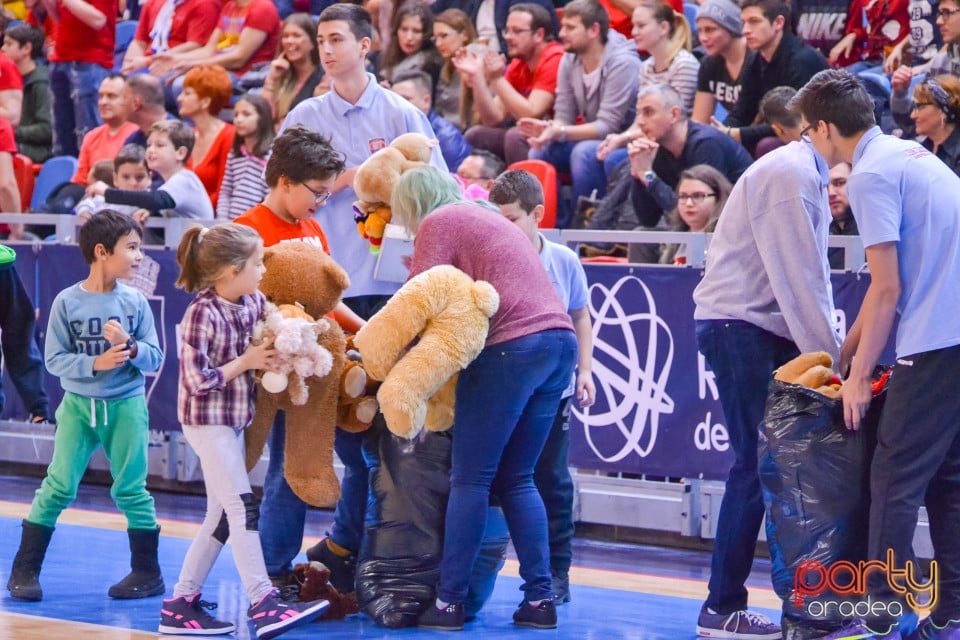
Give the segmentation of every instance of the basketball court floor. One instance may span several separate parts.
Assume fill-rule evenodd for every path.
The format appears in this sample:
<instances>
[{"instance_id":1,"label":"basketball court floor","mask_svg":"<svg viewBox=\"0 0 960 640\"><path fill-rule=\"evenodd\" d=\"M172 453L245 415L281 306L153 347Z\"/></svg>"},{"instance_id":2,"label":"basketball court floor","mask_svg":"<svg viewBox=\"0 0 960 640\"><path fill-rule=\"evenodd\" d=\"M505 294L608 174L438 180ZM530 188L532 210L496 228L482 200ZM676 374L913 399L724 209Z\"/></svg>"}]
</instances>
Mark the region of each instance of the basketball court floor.
<instances>
[{"instance_id":1,"label":"basketball court floor","mask_svg":"<svg viewBox=\"0 0 960 640\"><path fill-rule=\"evenodd\" d=\"M559 629L544 631L516 629L510 616L521 598L516 559L510 558L498 581L496 591L476 621L466 626L465 637L509 639L557 638L584 640L694 640L697 614L706 592L710 558L708 553L577 539L574 543L574 567L571 572L572 603L558 608ZM107 598L106 589L129 571L129 556L124 519L112 504L107 486L82 485L77 502L61 516L40 576L45 598L37 604L13 600L4 588L0 602L0 640L136 640L177 637L158 635L160 597L124 601ZM203 516L204 498L155 492L161 525L160 562L169 596L191 538ZM20 537L20 520L28 513L30 501L40 479L0 476L0 585L5 586ZM237 623L237 633L233 637L243 640L256 637L244 614L248 604L230 555L225 548L205 587L202 599L219 603L216 616ZM449 633L413 629L391 630L378 627L361 614L336 622L315 623L281 636L290 640L313 638L340 640L359 638L450 638ZM770 588L768 562L758 559L750 580L751 606L777 620L780 602ZM308 515L305 545L313 545L331 525L331 512L313 509Z\"/></svg>"}]
</instances>

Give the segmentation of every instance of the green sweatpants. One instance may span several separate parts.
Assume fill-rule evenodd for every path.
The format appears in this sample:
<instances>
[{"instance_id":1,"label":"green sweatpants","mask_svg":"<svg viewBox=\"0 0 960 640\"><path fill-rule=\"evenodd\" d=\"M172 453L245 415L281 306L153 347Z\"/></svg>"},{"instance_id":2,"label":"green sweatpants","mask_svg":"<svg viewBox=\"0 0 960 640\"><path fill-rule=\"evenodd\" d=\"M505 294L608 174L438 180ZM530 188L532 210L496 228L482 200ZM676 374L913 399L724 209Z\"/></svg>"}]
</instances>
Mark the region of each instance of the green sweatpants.
<instances>
[{"instance_id":1,"label":"green sweatpants","mask_svg":"<svg viewBox=\"0 0 960 640\"><path fill-rule=\"evenodd\" d=\"M44 479L34 498L27 520L34 524L53 527L62 511L75 500L79 484L93 454L101 445L109 462L113 481L111 495L118 507L126 515L129 529L153 530L157 528L154 500L146 488L149 419L144 395L140 395L121 400L95 400L67 392L56 412L57 428L55 435L53 456Z\"/></svg>"}]
</instances>

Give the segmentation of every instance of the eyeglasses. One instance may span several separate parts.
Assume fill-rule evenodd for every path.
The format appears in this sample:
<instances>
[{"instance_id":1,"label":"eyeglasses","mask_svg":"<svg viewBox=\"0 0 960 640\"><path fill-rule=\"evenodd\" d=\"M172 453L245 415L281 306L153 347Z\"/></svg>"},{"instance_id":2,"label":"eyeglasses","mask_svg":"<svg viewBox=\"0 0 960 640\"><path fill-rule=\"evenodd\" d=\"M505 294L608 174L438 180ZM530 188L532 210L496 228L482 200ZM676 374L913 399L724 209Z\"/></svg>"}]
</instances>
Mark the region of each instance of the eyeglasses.
<instances>
[{"instance_id":1,"label":"eyeglasses","mask_svg":"<svg viewBox=\"0 0 960 640\"><path fill-rule=\"evenodd\" d=\"M444 33L438 33L434 35L431 39L432 41L437 42L444 40L460 32L454 31Z\"/></svg>"},{"instance_id":2,"label":"eyeglasses","mask_svg":"<svg viewBox=\"0 0 960 640\"><path fill-rule=\"evenodd\" d=\"M332 193L328 191L317 191L312 188L304 182L298 182L305 188L314 196L314 200L315 204L320 205L324 204L327 200L331 197Z\"/></svg>"},{"instance_id":3,"label":"eyeglasses","mask_svg":"<svg viewBox=\"0 0 960 640\"><path fill-rule=\"evenodd\" d=\"M935 103L929 102L914 102L913 109L914 110L919 110L924 107L929 106L936 106Z\"/></svg>"},{"instance_id":4,"label":"eyeglasses","mask_svg":"<svg viewBox=\"0 0 960 640\"><path fill-rule=\"evenodd\" d=\"M816 123L811 123L802 129L800 133L800 137L803 141L807 142L811 142L811 137L810 139L809 133L816 125Z\"/></svg>"},{"instance_id":5,"label":"eyeglasses","mask_svg":"<svg viewBox=\"0 0 960 640\"><path fill-rule=\"evenodd\" d=\"M952 9L954 10L946 9L941 9L937 11L937 17L946 20L956 13L960 13L960 9Z\"/></svg>"},{"instance_id":6,"label":"eyeglasses","mask_svg":"<svg viewBox=\"0 0 960 640\"><path fill-rule=\"evenodd\" d=\"M518 35L533 31L529 28L520 28L516 29L508 28L504 30L504 35Z\"/></svg>"},{"instance_id":7,"label":"eyeglasses","mask_svg":"<svg viewBox=\"0 0 960 640\"><path fill-rule=\"evenodd\" d=\"M716 197L716 193L711 192L707 193L703 192L697 192L693 193L679 193L677 196L678 204L681 204L686 201L696 205L700 204L708 197Z\"/></svg>"}]
</instances>

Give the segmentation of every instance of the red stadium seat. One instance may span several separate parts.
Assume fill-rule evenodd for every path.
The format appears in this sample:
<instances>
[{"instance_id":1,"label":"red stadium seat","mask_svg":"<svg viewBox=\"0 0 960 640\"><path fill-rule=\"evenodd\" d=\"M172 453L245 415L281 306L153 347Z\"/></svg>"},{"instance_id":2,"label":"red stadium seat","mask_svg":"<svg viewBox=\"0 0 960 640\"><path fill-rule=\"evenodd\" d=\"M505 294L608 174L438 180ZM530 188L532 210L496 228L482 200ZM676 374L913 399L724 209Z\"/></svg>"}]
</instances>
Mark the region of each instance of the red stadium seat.
<instances>
[{"instance_id":1,"label":"red stadium seat","mask_svg":"<svg viewBox=\"0 0 960 640\"><path fill-rule=\"evenodd\" d=\"M556 224L558 193L557 173L553 165L543 160L523 160L514 163L507 168L511 170L526 170L535 176L542 185L544 193L544 202L545 214L539 226L541 228L555 228Z\"/></svg>"},{"instance_id":2,"label":"red stadium seat","mask_svg":"<svg viewBox=\"0 0 960 640\"><path fill-rule=\"evenodd\" d=\"M30 158L22 154L17 153L14 157L13 162L14 173L20 194L21 204L21 212L27 211L30 205L35 183L35 170L34 165Z\"/></svg>"}]
</instances>

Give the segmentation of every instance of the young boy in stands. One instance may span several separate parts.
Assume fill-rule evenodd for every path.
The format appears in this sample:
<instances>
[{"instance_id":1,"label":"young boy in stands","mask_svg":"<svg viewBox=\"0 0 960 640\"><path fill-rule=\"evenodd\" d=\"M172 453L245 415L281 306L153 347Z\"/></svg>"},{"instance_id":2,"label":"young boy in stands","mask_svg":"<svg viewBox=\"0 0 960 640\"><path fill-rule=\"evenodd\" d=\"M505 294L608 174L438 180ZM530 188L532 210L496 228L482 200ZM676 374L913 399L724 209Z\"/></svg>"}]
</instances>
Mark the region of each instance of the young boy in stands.
<instances>
[{"instance_id":1,"label":"young boy in stands","mask_svg":"<svg viewBox=\"0 0 960 640\"><path fill-rule=\"evenodd\" d=\"M121 190L144 192L150 190L151 184L150 172L147 166L144 148L128 143L112 161L102 161L95 164L91 174L90 184L108 181L97 177L97 172L102 163L106 162L111 172L108 186ZM149 211L130 205L108 205L103 196L95 195L86 198L77 204L76 213L84 223L93 215L107 208L132 216L140 222L149 216Z\"/></svg>"}]
</instances>

